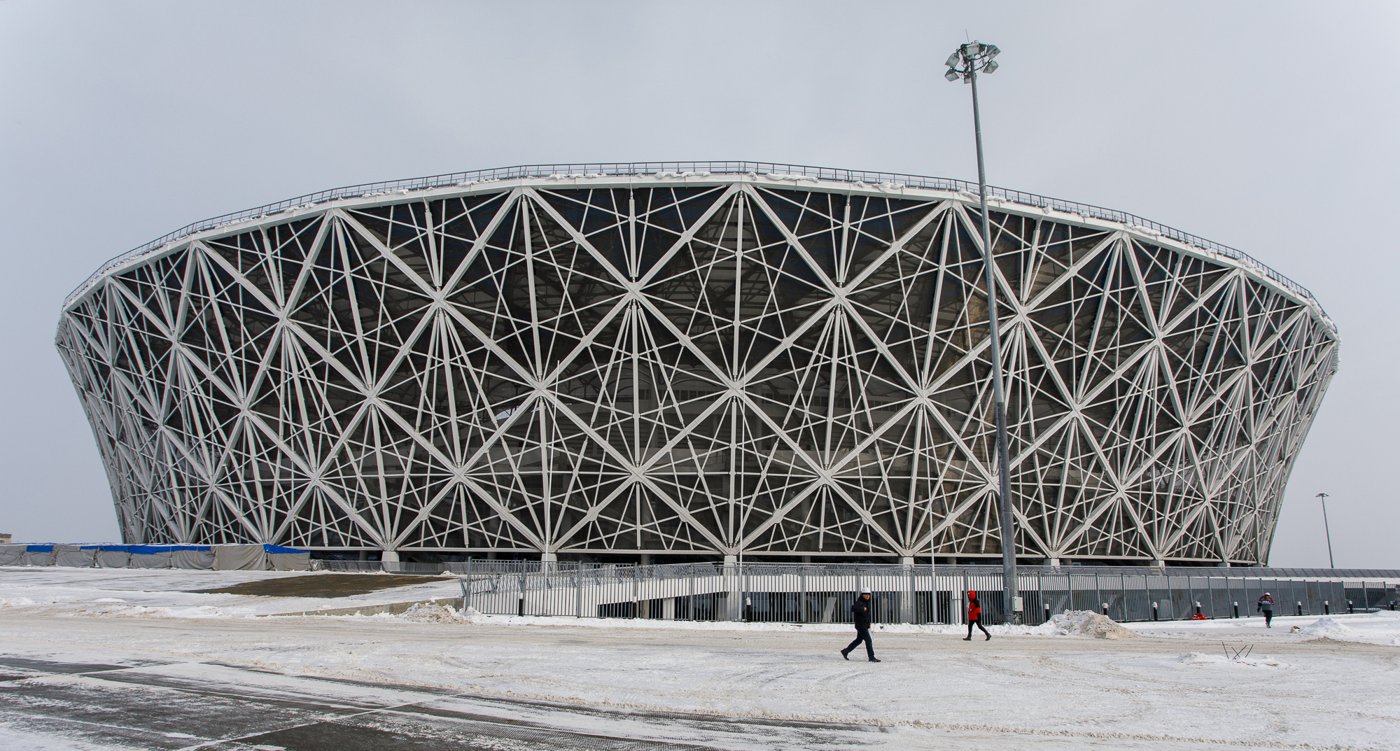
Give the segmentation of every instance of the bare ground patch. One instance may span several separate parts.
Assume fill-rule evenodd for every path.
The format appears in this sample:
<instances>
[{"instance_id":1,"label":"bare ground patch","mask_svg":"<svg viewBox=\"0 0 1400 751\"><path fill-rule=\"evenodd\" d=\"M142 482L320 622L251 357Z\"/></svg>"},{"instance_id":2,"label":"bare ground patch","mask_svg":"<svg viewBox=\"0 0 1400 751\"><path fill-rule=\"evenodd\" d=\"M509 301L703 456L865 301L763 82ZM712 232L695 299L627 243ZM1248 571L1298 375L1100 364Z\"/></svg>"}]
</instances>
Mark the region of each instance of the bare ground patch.
<instances>
[{"instance_id":1,"label":"bare ground patch","mask_svg":"<svg viewBox=\"0 0 1400 751\"><path fill-rule=\"evenodd\" d=\"M322 574L266 579L241 583L224 587L196 590L200 593L274 596L285 597L311 597L334 598L362 594L385 589L425 584L438 581L439 577L429 576L364 573L347 573L343 574Z\"/></svg>"}]
</instances>

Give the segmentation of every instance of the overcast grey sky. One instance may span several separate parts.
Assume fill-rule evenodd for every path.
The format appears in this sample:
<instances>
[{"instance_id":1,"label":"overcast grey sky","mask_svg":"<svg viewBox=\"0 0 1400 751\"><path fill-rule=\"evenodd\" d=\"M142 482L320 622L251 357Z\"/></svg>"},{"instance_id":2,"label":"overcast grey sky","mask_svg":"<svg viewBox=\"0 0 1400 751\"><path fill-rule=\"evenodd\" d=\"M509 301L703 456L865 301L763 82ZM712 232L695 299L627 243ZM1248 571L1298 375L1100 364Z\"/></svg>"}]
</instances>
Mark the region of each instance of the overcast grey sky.
<instances>
[{"instance_id":1,"label":"overcast grey sky","mask_svg":"<svg viewBox=\"0 0 1400 751\"><path fill-rule=\"evenodd\" d=\"M89 2L0 0L0 248L7 264L0 280L4 365L0 372L0 528L25 541L112 541L119 533L94 440L51 341L63 298L108 258L198 219L345 184L523 163L670 160L765 160L976 179L968 91L942 79L943 59L969 36L1001 46L1001 69L981 87L990 183L1129 211L1241 249L1312 290L1341 329L1341 365L1289 482L1271 564L1325 567L1327 554L1317 493L1325 490L1338 566L1400 568L1400 508L1391 470L1397 462L1397 295L1400 261L1390 229L1400 197L1400 4L1267 2L517 2Z\"/></svg>"}]
</instances>

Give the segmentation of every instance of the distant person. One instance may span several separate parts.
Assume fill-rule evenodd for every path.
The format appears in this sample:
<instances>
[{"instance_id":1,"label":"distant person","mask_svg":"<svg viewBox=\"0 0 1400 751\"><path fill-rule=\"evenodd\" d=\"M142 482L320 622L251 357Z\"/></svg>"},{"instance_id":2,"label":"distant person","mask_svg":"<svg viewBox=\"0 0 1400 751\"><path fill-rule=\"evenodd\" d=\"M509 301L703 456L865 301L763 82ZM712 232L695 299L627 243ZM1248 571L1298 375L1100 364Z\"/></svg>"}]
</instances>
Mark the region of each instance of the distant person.
<instances>
[{"instance_id":1,"label":"distant person","mask_svg":"<svg viewBox=\"0 0 1400 751\"><path fill-rule=\"evenodd\" d=\"M869 662L882 662L875 655L870 633L871 619L870 611L872 599L872 594L870 588L863 588L852 607L853 620L856 631L856 638L845 648L840 651L843 657L848 660L850 652L863 642L864 642Z\"/></svg>"},{"instance_id":2,"label":"distant person","mask_svg":"<svg viewBox=\"0 0 1400 751\"><path fill-rule=\"evenodd\" d=\"M975 590L968 590L968 597L967 616L968 634L963 640L968 641L972 640L973 627L975 626L982 631L985 636L985 640L990 640L991 635L980 622L982 610Z\"/></svg>"},{"instance_id":3,"label":"distant person","mask_svg":"<svg viewBox=\"0 0 1400 751\"><path fill-rule=\"evenodd\" d=\"M1256 604L1256 611L1262 612L1266 621L1266 628L1271 628L1271 623L1275 601L1273 597L1266 591L1258 600Z\"/></svg>"}]
</instances>

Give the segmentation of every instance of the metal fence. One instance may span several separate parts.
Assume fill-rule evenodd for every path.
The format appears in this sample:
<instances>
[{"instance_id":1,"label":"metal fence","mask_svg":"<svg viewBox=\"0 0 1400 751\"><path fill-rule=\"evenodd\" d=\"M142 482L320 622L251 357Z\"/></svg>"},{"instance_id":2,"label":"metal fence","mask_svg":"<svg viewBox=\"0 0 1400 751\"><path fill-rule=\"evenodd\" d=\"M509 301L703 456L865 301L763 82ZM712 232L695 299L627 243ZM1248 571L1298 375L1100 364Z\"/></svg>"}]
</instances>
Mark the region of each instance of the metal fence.
<instances>
[{"instance_id":1,"label":"metal fence","mask_svg":"<svg viewBox=\"0 0 1400 751\"><path fill-rule=\"evenodd\" d=\"M868 586L873 592L873 620L883 623L963 623L968 592L978 591L985 624L1008 622L999 567L847 564L755 564L727 566L707 563L662 565L550 564L522 561L469 561L461 563L432 565L435 574L445 568L459 574L463 605L484 613L539 616L612 617L710 621L731 620L802 623L850 623L853 594ZM1017 577L1023 604L1020 622L1035 626L1066 610L1092 610L1122 622L1177 619L1250 617L1261 593L1273 594L1278 615L1319 615L1356 609L1394 607L1398 577L1360 583L1321 578L1298 579L1230 574L1223 570L1106 569L1099 571L1023 567Z\"/></svg>"}]
</instances>

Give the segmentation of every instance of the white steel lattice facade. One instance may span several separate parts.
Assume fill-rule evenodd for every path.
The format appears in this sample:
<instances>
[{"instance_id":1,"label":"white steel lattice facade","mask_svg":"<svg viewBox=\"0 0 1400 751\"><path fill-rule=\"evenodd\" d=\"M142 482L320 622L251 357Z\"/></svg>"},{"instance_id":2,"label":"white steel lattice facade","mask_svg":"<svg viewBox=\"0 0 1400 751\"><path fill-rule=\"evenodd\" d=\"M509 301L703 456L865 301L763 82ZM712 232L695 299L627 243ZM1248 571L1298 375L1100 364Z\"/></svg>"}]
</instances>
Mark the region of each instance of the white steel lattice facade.
<instances>
[{"instance_id":1,"label":"white steel lattice facade","mask_svg":"<svg viewBox=\"0 0 1400 751\"><path fill-rule=\"evenodd\" d=\"M94 430L127 542L266 542L319 549L525 553L543 556L610 553L888 558L1000 556L983 266L976 200L954 189L736 172L524 176L326 200L188 233L109 265L67 302L56 339ZM1338 359L1336 330L1309 294L1255 263L1122 222L1035 206L1002 192L991 213L1005 373L1017 552L1026 559L1265 563L1285 483Z\"/></svg>"}]
</instances>

